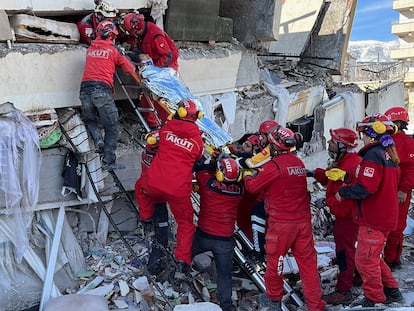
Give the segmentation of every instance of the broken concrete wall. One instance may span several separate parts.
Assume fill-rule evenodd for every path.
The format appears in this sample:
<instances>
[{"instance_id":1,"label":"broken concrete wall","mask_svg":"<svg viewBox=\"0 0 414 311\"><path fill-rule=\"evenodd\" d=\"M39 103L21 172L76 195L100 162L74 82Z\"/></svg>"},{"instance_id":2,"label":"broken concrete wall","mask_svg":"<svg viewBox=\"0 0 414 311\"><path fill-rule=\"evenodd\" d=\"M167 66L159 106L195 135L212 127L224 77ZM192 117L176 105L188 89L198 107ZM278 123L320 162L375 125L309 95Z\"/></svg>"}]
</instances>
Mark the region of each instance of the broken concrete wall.
<instances>
[{"instance_id":1,"label":"broken concrete wall","mask_svg":"<svg viewBox=\"0 0 414 311\"><path fill-rule=\"evenodd\" d=\"M86 48L82 46L35 44L14 44L12 49L0 49L0 65L3 73L0 77L0 102L10 101L14 103L17 108L23 111L44 108L76 107L80 105L79 96L79 90L85 59ZM259 83L259 76L256 55L233 44L222 44L206 48L200 47L181 49L181 56L179 60L180 67L179 72L182 80L194 95L207 94L214 94ZM122 99L126 98L119 88L116 88L115 99Z\"/></svg>"},{"instance_id":2,"label":"broken concrete wall","mask_svg":"<svg viewBox=\"0 0 414 311\"><path fill-rule=\"evenodd\" d=\"M404 83L401 81L396 81L385 85L379 88L374 91L368 92L368 104L366 110L368 115L375 113L383 113L390 108L396 106L404 106L403 98L404 94Z\"/></svg>"},{"instance_id":3,"label":"broken concrete wall","mask_svg":"<svg viewBox=\"0 0 414 311\"><path fill-rule=\"evenodd\" d=\"M220 16L232 18L233 22L233 36L246 46L257 46L257 41L259 40L263 41L276 40L278 36L278 32L281 4L281 0L262 0L258 1L230 0L220 0Z\"/></svg>"},{"instance_id":4,"label":"broken concrete wall","mask_svg":"<svg viewBox=\"0 0 414 311\"><path fill-rule=\"evenodd\" d=\"M7 10L11 12L20 11L32 12L38 15L50 14L52 12L57 12L61 14L70 13L74 11L80 11L93 10L95 6L94 1L90 0L59 0L55 1L51 0L47 1L19 0L2 0L0 4L0 9ZM149 1L145 0L110 0L110 4L119 9L141 8L146 7Z\"/></svg>"},{"instance_id":5,"label":"broken concrete wall","mask_svg":"<svg viewBox=\"0 0 414 311\"><path fill-rule=\"evenodd\" d=\"M356 0L342 1L344 0L332 0L330 1L325 1L323 8L318 18L318 22L315 26L302 54L302 61L314 64L317 66L326 68L336 73L342 73L345 61L346 53L356 6Z\"/></svg>"},{"instance_id":6,"label":"broken concrete wall","mask_svg":"<svg viewBox=\"0 0 414 311\"><path fill-rule=\"evenodd\" d=\"M304 6L302 0L290 0L283 2L281 9L280 26L278 31L279 33L279 37L277 41L264 44L269 52L285 55L300 56L304 50L306 42L308 41L323 4L325 0L320 0L308 1Z\"/></svg>"}]
</instances>

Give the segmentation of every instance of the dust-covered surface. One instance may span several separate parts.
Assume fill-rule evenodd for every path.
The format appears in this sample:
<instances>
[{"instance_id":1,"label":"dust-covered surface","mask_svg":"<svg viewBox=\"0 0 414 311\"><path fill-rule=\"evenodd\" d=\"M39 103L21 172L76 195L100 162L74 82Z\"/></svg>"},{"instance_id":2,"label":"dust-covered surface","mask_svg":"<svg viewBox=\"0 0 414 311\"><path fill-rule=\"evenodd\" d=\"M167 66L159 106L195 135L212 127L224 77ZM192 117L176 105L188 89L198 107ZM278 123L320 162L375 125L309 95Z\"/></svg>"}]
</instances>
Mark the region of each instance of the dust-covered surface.
<instances>
[{"instance_id":1,"label":"dust-covered surface","mask_svg":"<svg viewBox=\"0 0 414 311\"><path fill-rule=\"evenodd\" d=\"M0 46L0 57L4 57L10 53L20 53L24 55L26 54L33 53L45 54L46 53L51 54L60 53L64 51L77 50L85 50L87 46L83 45L56 44L34 43L13 43L9 49L7 45L3 44Z\"/></svg>"}]
</instances>

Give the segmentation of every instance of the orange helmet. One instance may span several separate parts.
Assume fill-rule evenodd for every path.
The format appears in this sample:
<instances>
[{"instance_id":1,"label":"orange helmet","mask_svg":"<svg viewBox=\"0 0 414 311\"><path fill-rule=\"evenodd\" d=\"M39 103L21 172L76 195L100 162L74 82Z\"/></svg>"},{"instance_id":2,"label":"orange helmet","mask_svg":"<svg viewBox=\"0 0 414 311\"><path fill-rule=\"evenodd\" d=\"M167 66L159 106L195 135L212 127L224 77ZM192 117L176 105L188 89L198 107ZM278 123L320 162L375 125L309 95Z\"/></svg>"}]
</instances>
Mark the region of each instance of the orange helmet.
<instances>
[{"instance_id":1,"label":"orange helmet","mask_svg":"<svg viewBox=\"0 0 414 311\"><path fill-rule=\"evenodd\" d=\"M339 128L337 129L330 129L330 131L331 139L335 142L344 144L347 148L354 148L358 146L358 137L357 133L353 130L348 128Z\"/></svg>"},{"instance_id":2,"label":"orange helmet","mask_svg":"<svg viewBox=\"0 0 414 311\"><path fill-rule=\"evenodd\" d=\"M112 21L104 20L98 24L96 31L97 35L103 39L113 39L118 35L118 31L116 26Z\"/></svg>"},{"instance_id":3,"label":"orange helmet","mask_svg":"<svg viewBox=\"0 0 414 311\"><path fill-rule=\"evenodd\" d=\"M259 132L263 134L269 134L270 130L275 127L279 126L279 123L277 121L273 120L266 120L261 123L259 127Z\"/></svg>"},{"instance_id":4,"label":"orange helmet","mask_svg":"<svg viewBox=\"0 0 414 311\"><path fill-rule=\"evenodd\" d=\"M238 164L237 161L232 158L228 157L223 157L217 162L217 166L216 179L220 182L233 182L238 180L240 176L240 169Z\"/></svg>"},{"instance_id":5,"label":"orange helmet","mask_svg":"<svg viewBox=\"0 0 414 311\"><path fill-rule=\"evenodd\" d=\"M183 99L185 100L181 100L179 104L175 115L180 119L194 122L198 119L202 119L203 115L202 111L199 111L198 108L197 104L193 101L189 99Z\"/></svg>"},{"instance_id":6,"label":"orange helmet","mask_svg":"<svg viewBox=\"0 0 414 311\"><path fill-rule=\"evenodd\" d=\"M128 13L124 18L123 23L123 28L131 35L135 35L135 33L139 30L144 28L145 22L145 18L143 14L132 13Z\"/></svg>"},{"instance_id":7,"label":"orange helmet","mask_svg":"<svg viewBox=\"0 0 414 311\"><path fill-rule=\"evenodd\" d=\"M295 138L295 135L292 130L282 127L276 127L278 128L273 128L268 135L268 139L271 144L277 149L285 150L289 150L294 147L295 147L297 142Z\"/></svg>"},{"instance_id":8,"label":"orange helmet","mask_svg":"<svg viewBox=\"0 0 414 311\"><path fill-rule=\"evenodd\" d=\"M406 123L410 122L409 121L409 117L408 113L406 109L402 107L395 107L388 109L384 114L389 117L390 120L393 121L402 121Z\"/></svg>"}]
</instances>

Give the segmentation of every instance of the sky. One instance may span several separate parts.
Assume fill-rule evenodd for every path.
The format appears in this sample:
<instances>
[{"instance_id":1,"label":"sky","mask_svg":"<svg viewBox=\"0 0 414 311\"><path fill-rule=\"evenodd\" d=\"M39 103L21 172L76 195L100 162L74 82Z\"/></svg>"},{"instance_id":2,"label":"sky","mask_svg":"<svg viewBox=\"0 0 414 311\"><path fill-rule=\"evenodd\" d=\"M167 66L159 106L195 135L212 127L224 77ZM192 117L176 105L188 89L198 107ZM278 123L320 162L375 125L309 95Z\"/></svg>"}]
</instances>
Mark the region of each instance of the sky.
<instances>
[{"instance_id":1,"label":"sky","mask_svg":"<svg viewBox=\"0 0 414 311\"><path fill-rule=\"evenodd\" d=\"M398 38L391 33L391 28L393 23L398 21L399 13L393 10L392 7L393 0L357 0L357 6L353 22L350 40L351 41L374 40L386 42L397 40Z\"/></svg>"}]
</instances>

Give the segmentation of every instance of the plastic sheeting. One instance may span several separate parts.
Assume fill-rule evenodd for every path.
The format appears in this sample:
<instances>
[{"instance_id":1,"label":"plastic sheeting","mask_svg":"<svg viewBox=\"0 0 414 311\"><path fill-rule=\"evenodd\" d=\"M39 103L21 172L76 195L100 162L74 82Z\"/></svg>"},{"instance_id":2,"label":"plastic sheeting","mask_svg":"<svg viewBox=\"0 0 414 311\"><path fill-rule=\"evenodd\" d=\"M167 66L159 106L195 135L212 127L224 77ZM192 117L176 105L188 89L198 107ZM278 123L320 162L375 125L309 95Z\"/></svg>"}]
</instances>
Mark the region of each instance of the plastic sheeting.
<instances>
[{"instance_id":1,"label":"plastic sheeting","mask_svg":"<svg viewBox=\"0 0 414 311\"><path fill-rule=\"evenodd\" d=\"M348 91L336 95L342 97L345 103L345 115L344 126L351 129L355 128L356 122L358 121L357 118L357 114L355 102L354 97L352 92Z\"/></svg>"},{"instance_id":2,"label":"plastic sheeting","mask_svg":"<svg viewBox=\"0 0 414 311\"><path fill-rule=\"evenodd\" d=\"M264 85L268 93L276 98L273 104L273 111L275 114L275 120L279 122L282 126L286 126L288 112L290 100L290 96L289 92L286 88L276 85L273 81L270 74L269 70L265 68L260 70L261 77L264 81Z\"/></svg>"},{"instance_id":3,"label":"plastic sheeting","mask_svg":"<svg viewBox=\"0 0 414 311\"><path fill-rule=\"evenodd\" d=\"M39 143L38 133L32 122L19 110L15 110L7 114L0 116L0 195L4 195L4 200L5 208L2 212L7 219L7 223L10 227L11 231L9 237L15 248L15 254L18 262L21 262L29 244L27 233L28 228L31 224L32 217L32 213L37 204L39 189L39 176L41 160L41 154Z\"/></svg>"},{"instance_id":4,"label":"plastic sheeting","mask_svg":"<svg viewBox=\"0 0 414 311\"><path fill-rule=\"evenodd\" d=\"M161 98L165 98L169 100L167 107L172 113L176 111L178 103L183 99L192 99L198 106L199 110L203 110L203 106L201 103L178 78L177 74L172 68L162 68L151 65L147 65L141 72L142 82L146 88L147 88L155 95ZM232 142L231 136L205 115L202 119L197 120L197 124L204 133L204 137L207 144L217 147L222 147ZM231 118L231 114L228 110L228 114Z\"/></svg>"}]
</instances>

